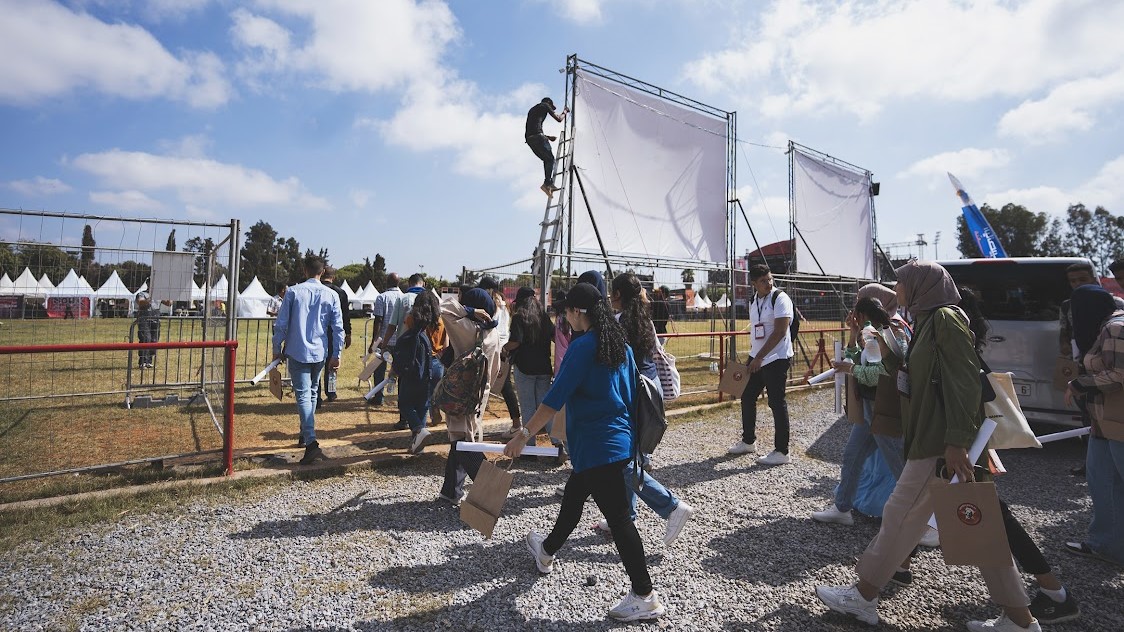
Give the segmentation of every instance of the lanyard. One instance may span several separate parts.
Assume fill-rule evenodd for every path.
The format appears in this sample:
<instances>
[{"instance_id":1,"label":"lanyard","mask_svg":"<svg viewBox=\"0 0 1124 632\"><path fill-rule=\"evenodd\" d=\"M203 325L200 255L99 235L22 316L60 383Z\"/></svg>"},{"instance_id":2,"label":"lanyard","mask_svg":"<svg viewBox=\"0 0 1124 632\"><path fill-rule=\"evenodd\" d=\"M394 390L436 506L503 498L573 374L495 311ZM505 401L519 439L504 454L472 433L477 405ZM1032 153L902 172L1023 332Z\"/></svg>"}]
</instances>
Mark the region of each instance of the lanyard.
<instances>
[{"instance_id":1,"label":"lanyard","mask_svg":"<svg viewBox=\"0 0 1124 632\"><path fill-rule=\"evenodd\" d=\"M757 309L758 321L756 322L761 323L762 321L762 311L764 302L759 296L755 295L754 298L754 304ZM765 296L770 296L773 292L769 292L771 293Z\"/></svg>"}]
</instances>

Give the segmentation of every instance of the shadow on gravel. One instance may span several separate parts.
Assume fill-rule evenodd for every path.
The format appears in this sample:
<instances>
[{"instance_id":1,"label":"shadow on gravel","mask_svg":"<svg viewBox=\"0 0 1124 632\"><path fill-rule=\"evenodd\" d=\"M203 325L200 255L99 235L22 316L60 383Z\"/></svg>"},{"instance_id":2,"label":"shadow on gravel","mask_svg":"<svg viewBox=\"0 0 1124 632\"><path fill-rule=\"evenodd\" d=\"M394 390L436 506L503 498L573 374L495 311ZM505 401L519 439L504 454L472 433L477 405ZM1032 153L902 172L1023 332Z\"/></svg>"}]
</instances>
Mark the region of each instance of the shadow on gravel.
<instances>
[{"instance_id":1,"label":"shadow on gravel","mask_svg":"<svg viewBox=\"0 0 1124 632\"><path fill-rule=\"evenodd\" d=\"M744 457L737 455L723 455L711 457L701 461L695 461L671 465L661 465L655 468L652 473L661 483L676 490L688 488L695 485L743 474L745 470L740 468L719 469L717 465L737 460ZM752 461L746 459L746 467L751 467Z\"/></svg>"},{"instance_id":2,"label":"shadow on gravel","mask_svg":"<svg viewBox=\"0 0 1124 632\"><path fill-rule=\"evenodd\" d=\"M870 630L876 629L862 623L851 617L830 611L821 612L809 610L803 606L795 604L785 604L751 622L729 622L724 626L725 630L744 632L786 630L829 631ZM898 631L903 628L881 622L877 630Z\"/></svg>"},{"instance_id":3,"label":"shadow on gravel","mask_svg":"<svg viewBox=\"0 0 1124 632\"><path fill-rule=\"evenodd\" d=\"M841 463L843 449L851 431L851 424L847 419L845 415L837 420L807 448L806 452L809 457L824 461L835 463Z\"/></svg>"},{"instance_id":4,"label":"shadow on gravel","mask_svg":"<svg viewBox=\"0 0 1124 632\"><path fill-rule=\"evenodd\" d=\"M854 547L850 540L855 539L856 533L831 529L810 520L791 517L782 517L761 525L743 526L711 540L707 545L716 554L702 561L701 566L706 571L732 579L778 586L789 585L795 577L808 575L827 566L838 564Z\"/></svg>"}]
</instances>

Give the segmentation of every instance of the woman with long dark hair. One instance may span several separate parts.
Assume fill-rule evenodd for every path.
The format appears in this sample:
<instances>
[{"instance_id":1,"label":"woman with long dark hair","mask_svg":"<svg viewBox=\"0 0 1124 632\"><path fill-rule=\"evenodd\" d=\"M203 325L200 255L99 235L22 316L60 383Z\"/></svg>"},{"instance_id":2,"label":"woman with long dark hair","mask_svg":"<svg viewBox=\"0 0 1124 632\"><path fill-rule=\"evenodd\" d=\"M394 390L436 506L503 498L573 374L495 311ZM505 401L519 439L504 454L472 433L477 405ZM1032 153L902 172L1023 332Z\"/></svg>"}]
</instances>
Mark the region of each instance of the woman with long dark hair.
<instances>
[{"instance_id":1,"label":"woman with long dark hair","mask_svg":"<svg viewBox=\"0 0 1124 632\"><path fill-rule=\"evenodd\" d=\"M938 470L967 483L975 479L975 469L967 453L982 423L981 406L980 364L966 317L957 305L962 298L947 271L936 263L912 261L895 271L898 282L895 289L898 301L915 318L914 336L904 361L889 353L883 359L889 374L896 375L902 399L904 449L907 460L899 480L885 506L880 530L861 557L856 568L860 580L854 585L816 588L816 595L833 611L851 615L870 625L878 624L878 593L890 581L928 527L927 523L935 508L929 485L940 481ZM1002 616L988 621L970 621L967 626L970 631L1042 629L1031 613L1022 579L1012 559L1008 566L979 568L993 601L1003 608Z\"/></svg>"},{"instance_id":2,"label":"woman with long dark hair","mask_svg":"<svg viewBox=\"0 0 1124 632\"><path fill-rule=\"evenodd\" d=\"M432 400L433 391L443 372L443 368L433 353L433 335L440 325L438 300L431 292L423 291L416 296L405 322L406 330L399 336L393 351L393 368L398 377L399 385L399 407L409 427L412 436L409 452L419 453L431 431L425 426Z\"/></svg>"},{"instance_id":3,"label":"woman with long dark hair","mask_svg":"<svg viewBox=\"0 0 1124 632\"><path fill-rule=\"evenodd\" d=\"M629 515L626 487L621 471L632 455L632 412L636 393L636 366L624 332L595 286L580 282L568 293L565 304L565 315L575 333L553 385L528 423L505 447L505 455L517 458L530 438L545 426L562 406L566 405L566 430L573 470L567 481L558 516L550 533L544 536L532 530L526 540L537 569L544 574L552 572L556 554L579 523L586 500L591 496L608 521L616 547L631 581L631 591L609 610L609 617L626 621L658 618L666 611L652 585L641 539Z\"/></svg>"},{"instance_id":4,"label":"woman with long dark hair","mask_svg":"<svg viewBox=\"0 0 1124 632\"><path fill-rule=\"evenodd\" d=\"M534 288L522 287L517 292L511 320L509 341L503 346L501 358L512 360L515 387L520 404L522 417L520 426L525 427L547 393L554 373L551 358L551 343L555 333L550 318L535 295ZM549 436L552 429L552 423L548 423L544 429ZM553 440L556 446L561 446L561 441Z\"/></svg>"}]
</instances>

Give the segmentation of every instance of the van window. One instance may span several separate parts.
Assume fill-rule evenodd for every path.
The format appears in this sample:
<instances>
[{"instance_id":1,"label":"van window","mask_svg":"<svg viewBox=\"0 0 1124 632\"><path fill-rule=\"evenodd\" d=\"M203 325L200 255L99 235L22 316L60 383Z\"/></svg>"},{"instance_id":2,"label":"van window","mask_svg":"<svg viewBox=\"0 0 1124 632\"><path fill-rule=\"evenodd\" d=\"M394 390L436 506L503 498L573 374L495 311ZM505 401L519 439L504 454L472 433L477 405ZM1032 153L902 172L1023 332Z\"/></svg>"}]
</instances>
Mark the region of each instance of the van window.
<instances>
[{"instance_id":1,"label":"van window","mask_svg":"<svg viewBox=\"0 0 1124 632\"><path fill-rule=\"evenodd\" d=\"M945 264L946 269L959 286L965 286L973 290L979 298L984 316L990 320L1017 321L1055 321L1059 319L1061 303L1070 297L1071 289L1066 278L1065 269L1069 263L1055 264L1033 264L1010 262Z\"/></svg>"}]
</instances>

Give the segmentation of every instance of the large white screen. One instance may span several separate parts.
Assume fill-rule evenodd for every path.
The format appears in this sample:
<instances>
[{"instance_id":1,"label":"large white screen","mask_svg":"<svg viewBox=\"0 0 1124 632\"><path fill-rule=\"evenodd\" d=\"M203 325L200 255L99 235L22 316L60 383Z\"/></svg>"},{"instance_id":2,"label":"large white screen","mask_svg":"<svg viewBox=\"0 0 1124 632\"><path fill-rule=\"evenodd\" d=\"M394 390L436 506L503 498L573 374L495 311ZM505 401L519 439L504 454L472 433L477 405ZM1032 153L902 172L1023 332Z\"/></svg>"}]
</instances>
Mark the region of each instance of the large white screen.
<instances>
[{"instance_id":1,"label":"large white screen","mask_svg":"<svg viewBox=\"0 0 1124 632\"><path fill-rule=\"evenodd\" d=\"M825 274L867 279L874 278L874 265L869 176L851 171L796 151L794 165L795 226L800 230L795 240L796 266L798 272L821 274Z\"/></svg>"},{"instance_id":2,"label":"large white screen","mask_svg":"<svg viewBox=\"0 0 1124 632\"><path fill-rule=\"evenodd\" d=\"M575 77L576 103L574 113L574 164L578 169L606 252L618 254L641 254L654 257L727 262L725 226L727 207L726 182L727 122L616 83L579 73ZM572 244L574 250L599 252L600 246L584 202L575 189Z\"/></svg>"}]
</instances>

